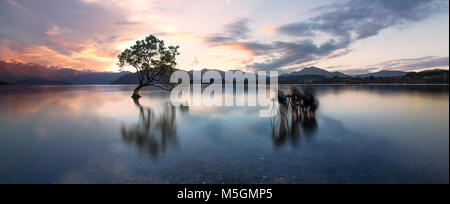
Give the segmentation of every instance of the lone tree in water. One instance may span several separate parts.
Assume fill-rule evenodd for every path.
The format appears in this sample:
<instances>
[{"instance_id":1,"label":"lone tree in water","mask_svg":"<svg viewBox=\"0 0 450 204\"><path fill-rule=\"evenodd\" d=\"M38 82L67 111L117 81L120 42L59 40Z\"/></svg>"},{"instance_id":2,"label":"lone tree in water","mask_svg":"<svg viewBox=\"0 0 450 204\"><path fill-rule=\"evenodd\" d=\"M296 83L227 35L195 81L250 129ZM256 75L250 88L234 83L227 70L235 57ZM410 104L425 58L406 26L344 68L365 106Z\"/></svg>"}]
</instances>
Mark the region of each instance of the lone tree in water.
<instances>
[{"instance_id":1,"label":"lone tree in water","mask_svg":"<svg viewBox=\"0 0 450 204\"><path fill-rule=\"evenodd\" d=\"M149 86L157 87L168 91L172 89L172 85L170 82L170 76L175 70L174 66L176 65L176 56L180 54L178 51L179 46L174 47L174 46L165 47L164 41L160 40L154 36L150 35L143 40L137 41L135 45L126 50L118 56L119 60L118 66L122 67L129 65L136 69L139 81L139 85L134 89L132 97L136 99L140 98L139 91L143 88Z\"/></svg>"}]
</instances>

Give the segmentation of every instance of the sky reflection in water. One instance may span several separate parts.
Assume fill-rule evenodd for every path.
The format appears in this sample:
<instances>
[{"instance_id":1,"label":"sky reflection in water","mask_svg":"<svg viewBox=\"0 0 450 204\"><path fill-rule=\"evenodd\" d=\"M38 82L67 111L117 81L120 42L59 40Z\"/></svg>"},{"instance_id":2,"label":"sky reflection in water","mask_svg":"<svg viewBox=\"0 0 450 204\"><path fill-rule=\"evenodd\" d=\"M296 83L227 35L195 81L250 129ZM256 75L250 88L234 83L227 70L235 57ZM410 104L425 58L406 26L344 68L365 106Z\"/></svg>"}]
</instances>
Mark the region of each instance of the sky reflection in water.
<instances>
[{"instance_id":1,"label":"sky reflection in water","mask_svg":"<svg viewBox=\"0 0 450 204\"><path fill-rule=\"evenodd\" d=\"M287 132L271 124L271 119L259 117L259 107L172 107L168 102L168 93L156 90L147 90L142 94L146 96L137 103L129 97L132 86L46 86L42 87L0 87L0 183L316 183L448 183L449 145L449 103L448 86L315 86L321 104L316 118L297 122L289 122Z\"/></svg>"}]
</instances>

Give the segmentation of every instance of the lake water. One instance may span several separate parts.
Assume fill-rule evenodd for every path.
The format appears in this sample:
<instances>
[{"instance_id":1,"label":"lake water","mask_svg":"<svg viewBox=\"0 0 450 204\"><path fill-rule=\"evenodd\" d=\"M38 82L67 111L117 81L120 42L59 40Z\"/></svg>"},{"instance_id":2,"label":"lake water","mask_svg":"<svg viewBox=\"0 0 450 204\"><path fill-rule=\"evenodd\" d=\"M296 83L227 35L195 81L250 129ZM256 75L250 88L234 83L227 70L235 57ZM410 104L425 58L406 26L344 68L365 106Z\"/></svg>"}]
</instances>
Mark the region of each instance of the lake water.
<instances>
[{"instance_id":1,"label":"lake water","mask_svg":"<svg viewBox=\"0 0 450 204\"><path fill-rule=\"evenodd\" d=\"M259 107L170 107L168 93L156 90L144 90L143 97L137 105L130 97L133 86L11 86L0 88L0 183L200 183L421 183L449 183L449 97L448 86L315 86L320 103L316 117L294 122L289 121L282 125L278 118L259 118Z\"/></svg>"}]
</instances>

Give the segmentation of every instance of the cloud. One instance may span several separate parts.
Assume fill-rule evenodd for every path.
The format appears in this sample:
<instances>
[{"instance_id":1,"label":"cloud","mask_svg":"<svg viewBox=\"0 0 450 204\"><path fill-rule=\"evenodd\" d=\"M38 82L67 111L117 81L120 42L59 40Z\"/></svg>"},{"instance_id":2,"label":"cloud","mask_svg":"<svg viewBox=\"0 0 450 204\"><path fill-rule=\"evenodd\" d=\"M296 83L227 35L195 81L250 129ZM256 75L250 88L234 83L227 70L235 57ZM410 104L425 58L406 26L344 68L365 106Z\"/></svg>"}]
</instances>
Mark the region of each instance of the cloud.
<instances>
[{"instance_id":1,"label":"cloud","mask_svg":"<svg viewBox=\"0 0 450 204\"><path fill-rule=\"evenodd\" d=\"M349 75L359 75L371 73L379 69L377 68L362 68L360 69L352 69L344 70L341 72Z\"/></svg>"},{"instance_id":2,"label":"cloud","mask_svg":"<svg viewBox=\"0 0 450 204\"><path fill-rule=\"evenodd\" d=\"M383 70L400 71L410 72L413 71L420 71L434 69L449 69L449 57L424 56L426 57L414 58L402 59L390 60L373 65L370 65L364 68L362 68L343 70L342 72L352 75L361 74L365 74Z\"/></svg>"},{"instance_id":3,"label":"cloud","mask_svg":"<svg viewBox=\"0 0 450 204\"><path fill-rule=\"evenodd\" d=\"M374 66L374 67L378 67L380 69L394 70L407 71L412 71L429 69L438 68L448 68L449 66L449 57L444 57L426 56L428 57L415 58L405 59L401 59L386 61Z\"/></svg>"},{"instance_id":4,"label":"cloud","mask_svg":"<svg viewBox=\"0 0 450 204\"><path fill-rule=\"evenodd\" d=\"M263 62L256 62L246 65L247 69L264 71L285 69L287 66L301 64L317 60L323 57L334 58L350 52L347 48L351 42L349 41L337 41L333 39L328 40L328 41L318 45L311 40L305 40L294 42L275 41L270 43L250 42L244 42L224 43L214 46L224 46L249 53L253 56L263 58Z\"/></svg>"},{"instance_id":5,"label":"cloud","mask_svg":"<svg viewBox=\"0 0 450 204\"><path fill-rule=\"evenodd\" d=\"M217 43L215 44L228 43L246 39L249 37L250 30L249 25L251 21L249 19L245 18L240 18L226 25L225 24L224 31L221 33L217 33L206 37L206 41L210 43Z\"/></svg>"},{"instance_id":6,"label":"cloud","mask_svg":"<svg viewBox=\"0 0 450 204\"><path fill-rule=\"evenodd\" d=\"M85 7L79 3L71 4L71 3L56 1L48 2L40 2L46 6L38 13L32 2L22 2L22 6L28 11L19 14L12 11L1 12L10 17L8 22L0 21L0 27L8 27L8 29L1 29L0 34L0 60L16 61L23 62L31 62L49 66L56 65L82 69L91 68L99 70L109 67L113 62L112 58L116 58L112 54L116 49L110 47L110 45L100 43L101 39L108 38L102 34L102 30L108 28L103 24L106 22L101 15L97 18L86 21L97 27L85 26L83 21L88 19L83 14L74 12L76 8L84 8L85 14L93 15L104 11L93 8ZM50 13L53 15L41 15L41 13ZM33 19L32 25L28 19ZM69 26L74 29L69 29L64 26ZM109 13L104 13L107 17Z\"/></svg>"},{"instance_id":7,"label":"cloud","mask_svg":"<svg viewBox=\"0 0 450 204\"><path fill-rule=\"evenodd\" d=\"M0 60L21 62L26 63L30 62L47 66L54 66L84 69L93 69L99 71L103 71L103 69L95 69L99 67L107 67L115 62L115 58L111 57L111 53L103 50L94 44L90 45L84 45L77 50L69 54L63 54L63 53L44 45L30 45L7 39L3 39L0 43Z\"/></svg>"},{"instance_id":8,"label":"cloud","mask_svg":"<svg viewBox=\"0 0 450 204\"><path fill-rule=\"evenodd\" d=\"M362 0L349 0L347 1L339 1L330 5L323 6L311 10L315 12L320 11L321 13L305 21L283 25L275 30L281 34L302 39L325 39L325 43L317 43L311 40L301 40L294 42L279 42L265 43L236 41L237 38L227 37L218 38L212 42L223 43L215 46L229 46L252 53L255 55L268 54L257 62L247 65L247 68L258 70L282 70L296 65L301 66L301 64L319 60L333 58L345 55L350 52L349 46L356 41L376 35L382 30L394 26L402 26L423 20L433 15L444 11L448 11L448 0L411 0L407 2L400 0L376 0L372 1ZM241 28L245 34L249 31Z\"/></svg>"},{"instance_id":9,"label":"cloud","mask_svg":"<svg viewBox=\"0 0 450 204\"><path fill-rule=\"evenodd\" d=\"M11 0L0 0L0 27L5 29L0 29L0 60L13 60L63 66L79 69L89 68L99 70L114 68L118 52L131 45L134 41L152 33L158 36L167 37L170 43L175 42L185 49L194 50L179 57L183 61L180 65L188 67L195 56L201 58L203 66L236 66L243 69L260 70L287 70L294 69L328 59L342 56L352 51L350 46L358 40L377 35L381 30L392 27L402 27L426 19L435 14L448 10L448 0L375 0L342 0L295 14L305 20L274 27L269 26L277 19L272 17L278 15L282 19L283 14L296 4L282 5L274 2L273 8L260 8L257 3L238 4L227 6L231 1L216 2L199 0L192 2L169 0L67 0L63 1L47 0L33 1ZM205 56L212 52L219 53L225 59L232 59L233 63L223 65L217 60L209 59ZM223 26L222 31L210 31L215 28L214 22L221 21L225 18L237 19ZM261 16L269 11L274 11L273 15L264 16L271 21L261 20ZM245 9L254 9L254 14L239 14ZM258 28L259 36L252 36L252 27ZM225 12L205 20L205 16L212 16L220 11ZM238 16L252 16L256 19L245 18L236 18ZM206 11L206 15L193 13ZM230 52L222 47L233 49ZM210 20L209 25L203 23ZM245 52L245 57L239 52ZM18 7L24 9L19 12Z\"/></svg>"},{"instance_id":10,"label":"cloud","mask_svg":"<svg viewBox=\"0 0 450 204\"><path fill-rule=\"evenodd\" d=\"M22 8L21 3L20 5L17 1L13 0L4 0L6 3L13 7L15 7L21 9Z\"/></svg>"},{"instance_id":11,"label":"cloud","mask_svg":"<svg viewBox=\"0 0 450 204\"><path fill-rule=\"evenodd\" d=\"M59 34L60 34L60 30L59 27L54 25L55 26L53 26L46 31L46 34L49 36L55 36Z\"/></svg>"},{"instance_id":12,"label":"cloud","mask_svg":"<svg viewBox=\"0 0 450 204\"><path fill-rule=\"evenodd\" d=\"M335 58L346 54L351 51L347 48L352 41L338 40L331 39L318 45L311 40L304 40L293 42L278 41L266 43L263 43L255 41L248 41L250 30L248 25L251 20L245 19L239 19L226 25L222 34L216 34L206 37L206 42L210 44L210 47L226 47L247 53L252 56L262 58L262 61L258 61L245 65L245 69L250 70L261 70L266 71L285 68L287 66L294 64L300 64L309 62L320 59L322 57ZM336 53L335 51L340 51Z\"/></svg>"},{"instance_id":13,"label":"cloud","mask_svg":"<svg viewBox=\"0 0 450 204\"><path fill-rule=\"evenodd\" d=\"M207 41L209 38L202 36L192 32L156 32L158 33L154 33L151 35L177 39L188 39L195 40L203 42Z\"/></svg>"},{"instance_id":14,"label":"cloud","mask_svg":"<svg viewBox=\"0 0 450 204\"><path fill-rule=\"evenodd\" d=\"M198 57L195 57L191 64L191 67L195 67L200 64Z\"/></svg>"},{"instance_id":15,"label":"cloud","mask_svg":"<svg viewBox=\"0 0 450 204\"><path fill-rule=\"evenodd\" d=\"M270 26L266 26L261 30L265 33L274 33L278 31L278 29Z\"/></svg>"},{"instance_id":16,"label":"cloud","mask_svg":"<svg viewBox=\"0 0 450 204\"><path fill-rule=\"evenodd\" d=\"M252 69L268 71L270 70L279 69L290 65L301 64L317 60L322 57L327 56L331 54L335 51L348 47L350 43L349 41L336 41L332 39L324 43L317 45L311 40L305 40L298 42L282 42L280 41L272 43L270 52L276 56L272 57L268 57L266 61L261 63L258 62L253 64L247 65L247 68ZM265 50L260 50L259 52L263 53Z\"/></svg>"},{"instance_id":17,"label":"cloud","mask_svg":"<svg viewBox=\"0 0 450 204\"><path fill-rule=\"evenodd\" d=\"M142 22L132 21L123 21L115 23L115 25L128 26L140 25L144 24Z\"/></svg>"},{"instance_id":18,"label":"cloud","mask_svg":"<svg viewBox=\"0 0 450 204\"><path fill-rule=\"evenodd\" d=\"M299 22L285 25L280 27L279 31L284 34L300 37L305 37L314 36L323 33L339 37L361 39L377 35L382 30L393 26L402 25L419 21L427 18L432 15L448 9L448 0L409 0L406 2L403 0L375 0L371 1L363 0L350 0L345 2L340 1L327 7L327 11L304 22Z\"/></svg>"},{"instance_id":19,"label":"cloud","mask_svg":"<svg viewBox=\"0 0 450 204\"><path fill-rule=\"evenodd\" d=\"M114 68L121 49L133 41L149 34L149 30L158 28L157 24L164 21L155 21L156 15L142 14L147 7L154 8L148 0L121 1L113 0L69 0L65 1L41 0L37 3L33 1L20 1L20 4L14 4L19 1L5 0L9 5L19 5L28 12L19 12L0 6L0 19L9 19L0 21L0 27L9 29L0 29L0 60L11 60L36 63L49 66L62 66L79 69L94 69L100 71Z\"/></svg>"}]
</instances>

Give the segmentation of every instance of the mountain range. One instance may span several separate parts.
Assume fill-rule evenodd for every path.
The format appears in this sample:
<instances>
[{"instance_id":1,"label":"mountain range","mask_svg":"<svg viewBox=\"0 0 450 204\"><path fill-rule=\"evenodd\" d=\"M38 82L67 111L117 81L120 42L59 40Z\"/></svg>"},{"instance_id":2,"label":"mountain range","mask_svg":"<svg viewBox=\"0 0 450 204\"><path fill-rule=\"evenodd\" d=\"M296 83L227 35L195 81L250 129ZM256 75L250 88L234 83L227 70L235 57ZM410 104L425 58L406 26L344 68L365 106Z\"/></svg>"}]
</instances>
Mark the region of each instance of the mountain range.
<instances>
[{"instance_id":1,"label":"mountain range","mask_svg":"<svg viewBox=\"0 0 450 204\"><path fill-rule=\"evenodd\" d=\"M119 78L111 83L112 84L137 84L139 83L138 78L136 73L129 73ZM220 70L210 69L202 69L201 72L201 76L203 76L206 72L211 71L216 71L221 75L222 79L225 79L225 72ZM193 79L193 71L192 70L187 72L191 79ZM236 71L238 70L234 70L232 71ZM178 71L180 71L179 69Z\"/></svg>"},{"instance_id":2,"label":"mountain range","mask_svg":"<svg viewBox=\"0 0 450 204\"><path fill-rule=\"evenodd\" d=\"M357 75L357 76L362 78L375 77L402 77L407 75L409 73L401 71L397 71L383 70L383 71L372 73L360 75Z\"/></svg>"},{"instance_id":3,"label":"mountain range","mask_svg":"<svg viewBox=\"0 0 450 204\"><path fill-rule=\"evenodd\" d=\"M20 63L11 63L0 61L0 81L10 84L25 85L58 85L111 84L138 84L137 73L123 72L118 73L112 72L98 72L86 70L84 71L80 71L68 68L52 67L46 67L41 65L29 63L28 64ZM378 78L399 77L404 77L411 73L406 72L385 70L378 72L360 75L349 75L339 72L332 72L316 67L309 67L301 70L280 76L280 80L314 80L332 78L367 78L374 77ZM201 69L202 75L208 71L218 71L223 78L225 78L225 72L223 71L211 69ZM443 71L441 70L429 70L429 72ZM192 79L193 71L188 72Z\"/></svg>"},{"instance_id":4,"label":"mountain range","mask_svg":"<svg viewBox=\"0 0 450 204\"><path fill-rule=\"evenodd\" d=\"M287 76L303 76L307 75L311 76L313 75L327 77L348 77L350 76L340 72L330 72L326 70L320 68L314 67L308 67L296 72L293 72Z\"/></svg>"},{"instance_id":5,"label":"mountain range","mask_svg":"<svg viewBox=\"0 0 450 204\"><path fill-rule=\"evenodd\" d=\"M110 72L98 72L86 70L84 71L80 71L68 68L52 67L46 67L41 65L29 63L26 64L22 63L11 63L0 61L0 81L1 81L13 84L33 85L37 84L42 85L52 85L56 84L61 85L78 84L82 85L87 84L109 84L120 77L132 73L130 72L122 72L118 73Z\"/></svg>"}]
</instances>

